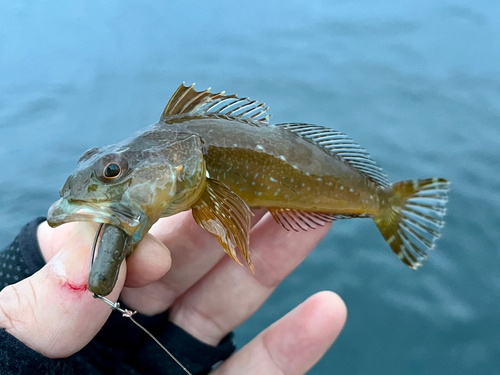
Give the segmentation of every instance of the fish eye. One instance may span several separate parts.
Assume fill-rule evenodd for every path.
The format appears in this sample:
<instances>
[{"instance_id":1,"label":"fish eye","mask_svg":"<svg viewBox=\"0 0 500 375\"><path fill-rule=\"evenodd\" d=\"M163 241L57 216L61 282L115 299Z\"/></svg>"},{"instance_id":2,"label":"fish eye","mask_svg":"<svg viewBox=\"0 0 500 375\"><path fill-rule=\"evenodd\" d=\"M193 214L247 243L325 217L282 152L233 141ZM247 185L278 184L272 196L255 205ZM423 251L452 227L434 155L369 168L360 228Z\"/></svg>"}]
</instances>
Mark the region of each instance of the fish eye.
<instances>
[{"instance_id":1,"label":"fish eye","mask_svg":"<svg viewBox=\"0 0 500 375\"><path fill-rule=\"evenodd\" d=\"M94 170L95 176L102 182L106 183L110 183L118 181L123 175L125 175L128 169L128 163L126 159L122 154L113 153L103 156L96 164Z\"/></svg>"},{"instance_id":2,"label":"fish eye","mask_svg":"<svg viewBox=\"0 0 500 375\"><path fill-rule=\"evenodd\" d=\"M103 176L106 178L111 179L117 178L121 173L122 169L120 165L116 163L112 162L114 163L110 163L104 168L103 172Z\"/></svg>"}]
</instances>

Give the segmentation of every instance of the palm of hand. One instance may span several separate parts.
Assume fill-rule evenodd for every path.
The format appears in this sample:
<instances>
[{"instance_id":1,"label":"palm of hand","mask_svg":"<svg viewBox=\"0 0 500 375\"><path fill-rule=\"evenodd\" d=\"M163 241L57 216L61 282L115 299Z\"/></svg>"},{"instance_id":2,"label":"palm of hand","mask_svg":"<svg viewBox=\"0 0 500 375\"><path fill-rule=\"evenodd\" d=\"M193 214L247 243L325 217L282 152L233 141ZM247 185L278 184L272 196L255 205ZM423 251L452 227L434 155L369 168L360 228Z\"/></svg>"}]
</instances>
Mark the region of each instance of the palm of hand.
<instances>
[{"instance_id":1,"label":"palm of hand","mask_svg":"<svg viewBox=\"0 0 500 375\"><path fill-rule=\"evenodd\" d=\"M155 315L170 309L169 319L198 339L208 344L217 345L223 337L250 317L269 296L278 284L299 264L328 231L329 226L312 231L299 233L284 231L264 209L255 212L254 224L251 234L251 251L256 273L252 274L225 255L214 237L199 227L188 212L160 220L123 265L115 288L109 299L116 300L120 294L126 304L144 314ZM78 292L65 286L86 285L90 248L96 229L95 224L72 224L52 229L44 223L38 229L39 243L47 265L33 276L3 291L0 295L3 310L0 314L0 327L5 326L9 332L27 345L49 357L63 357L73 354L87 344L99 330L110 314L110 309L87 292ZM212 374L303 374L315 364L337 337L344 324L346 316L345 306L338 296L330 292L322 292L315 295L261 333L242 349L227 360ZM12 298L13 293L24 296L22 300ZM42 320L49 323L41 326L35 322Z\"/></svg>"}]
</instances>

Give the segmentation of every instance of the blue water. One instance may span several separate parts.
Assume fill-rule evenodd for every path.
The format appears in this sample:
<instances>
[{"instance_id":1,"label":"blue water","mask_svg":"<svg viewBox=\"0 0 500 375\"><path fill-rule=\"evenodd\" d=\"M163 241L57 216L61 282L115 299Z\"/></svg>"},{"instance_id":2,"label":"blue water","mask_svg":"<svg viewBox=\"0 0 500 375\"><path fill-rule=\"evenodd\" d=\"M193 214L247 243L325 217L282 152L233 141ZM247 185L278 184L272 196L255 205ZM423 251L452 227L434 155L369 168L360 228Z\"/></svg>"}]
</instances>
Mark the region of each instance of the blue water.
<instances>
[{"instance_id":1,"label":"blue water","mask_svg":"<svg viewBox=\"0 0 500 375\"><path fill-rule=\"evenodd\" d=\"M283 284L254 317L236 331L239 346L315 292L329 288L344 297L349 309L348 323L338 341L309 374L500 374L500 5L497 1L447 0L325 1L181 2L130 1L84 2L1 2L0 11L0 247L11 241L21 226L35 216L44 214L81 153L90 147L112 143L156 121L171 94L182 81L255 98L270 105L273 122L300 121L326 125L345 132L369 150L393 181L442 175L453 182L446 228L435 252L418 273L404 267L391 252L370 220L353 220L335 223L327 238Z\"/></svg>"}]
</instances>

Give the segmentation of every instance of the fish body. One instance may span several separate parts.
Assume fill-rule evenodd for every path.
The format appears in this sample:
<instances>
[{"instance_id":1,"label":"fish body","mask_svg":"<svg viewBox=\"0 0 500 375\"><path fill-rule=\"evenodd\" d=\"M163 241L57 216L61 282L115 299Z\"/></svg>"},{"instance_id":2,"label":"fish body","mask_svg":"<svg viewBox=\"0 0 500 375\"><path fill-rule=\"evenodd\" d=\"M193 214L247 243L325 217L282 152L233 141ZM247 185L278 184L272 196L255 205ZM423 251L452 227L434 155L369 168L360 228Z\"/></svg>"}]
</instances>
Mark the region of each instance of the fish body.
<instances>
[{"instance_id":1,"label":"fish body","mask_svg":"<svg viewBox=\"0 0 500 375\"><path fill-rule=\"evenodd\" d=\"M370 180L353 167L328 153L317 145L293 133L285 126L262 125L258 127L249 128L249 124L225 119L203 119L199 120L187 120L181 123L165 124L183 132L197 135L206 146L205 157L207 169L210 177L222 182L238 195L251 207L270 207L352 215L375 215L379 208L379 193L383 195L378 184Z\"/></svg>"},{"instance_id":2,"label":"fish body","mask_svg":"<svg viewBox=\"0 0 500 375\"><path fill-rule=\"evenodd\" d=\"M270 125L267 110L263 104L223 93L199 92L182 84L167 105L158 123L115 145L88 150L81 158L76 169L61 190L61 199L49 209L48 222L53 226L76 220L90 220L113 225L129 235L131 244L137 244L158 218L191 209L197 224L216 236L226 252L241 265L236 249L240 251L252 270L249 247L251 207L267 207L275 219L287 230L306 230L334 220L356 217L371 217L392 249L404 263L413 268L419 266L439 236L443 224L449 183L441 178L405 181L391 185L383 172L363 149L344 134L325 127L299 123Z\"/></svg>"}]
</instances>

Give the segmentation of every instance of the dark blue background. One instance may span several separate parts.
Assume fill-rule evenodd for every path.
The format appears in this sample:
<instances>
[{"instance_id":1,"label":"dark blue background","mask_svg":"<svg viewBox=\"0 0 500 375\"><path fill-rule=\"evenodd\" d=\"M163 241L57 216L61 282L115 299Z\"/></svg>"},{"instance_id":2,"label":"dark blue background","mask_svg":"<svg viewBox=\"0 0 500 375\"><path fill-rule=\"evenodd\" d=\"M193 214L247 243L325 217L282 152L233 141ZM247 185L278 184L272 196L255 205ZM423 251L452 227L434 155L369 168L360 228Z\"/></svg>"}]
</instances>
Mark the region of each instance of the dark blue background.
<instances>
[{"instance_id":1,"label":"dark blue background","mask_svg":"<svg viewBox=\"0 0 500 375\"><path fill-rule=\"evenodd\" d=\"M317 290L330 289L339 293L350 308L345 332L310 374L500 374L500 29L500 6L498 1L447 0L325 1L181 2L127 1L94 3L79 1L28 2L1 2L0 11L0 246L11 241L23 223L38 215L44 215L81 154L90 147L112 143L157 121L168 99L182 81L255 98L271 106L272 122L299 121L326 125L345 132L370 151L392 180L444 176L453 182L446 228L436 250L418 273L405 267L391 252L370 220L354 220L335 223L327 238L281 286L257 314L237 330L237 341L240 346Z\"/></svg>"}]
</instances>

